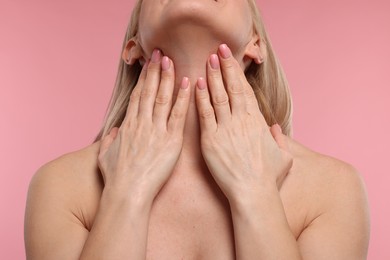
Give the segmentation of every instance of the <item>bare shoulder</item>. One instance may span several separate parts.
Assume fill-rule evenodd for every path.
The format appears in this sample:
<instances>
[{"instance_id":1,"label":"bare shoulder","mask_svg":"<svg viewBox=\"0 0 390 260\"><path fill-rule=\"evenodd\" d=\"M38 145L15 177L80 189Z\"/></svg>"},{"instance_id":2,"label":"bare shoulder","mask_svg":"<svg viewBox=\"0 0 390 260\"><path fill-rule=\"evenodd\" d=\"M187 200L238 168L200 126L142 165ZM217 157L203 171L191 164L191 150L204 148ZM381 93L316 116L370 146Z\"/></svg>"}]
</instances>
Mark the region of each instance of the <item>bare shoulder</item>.
<instances>
[{"instance_id":1,"label":"bare shoulder","mask_svg":"<svg viewBox=\"0 0 390 260\"><path fill-rule=\"evenodd\" d=\"M99 143L95 143L77 151L65 154L45 164L39 168L30 181L26 205L24 231L25 239L26 255L27 259L59 259L66 255L71 259L77 259L83 247L85 241L92 226L93 217L95 213L99 199L102 184L98 174L97 157L99 147Z\"/></svg>"},{"instance_id":2,"label":"bare shoulder","mask_svg":"<svg viewBox=\"0 0 390 260\"><path fill-rule=\"evenodd\" d=\"M289 208L303 207L305 222L298 240L306 257L316 259L365 259L368 250L369 232L369 212L366 191L362 176L355 167L346 162L314 151L289 138L290 149L294 158L294 163L290 175L286 179L286 189L282 195L289 204ZM326 248L333 249L325 256L323 251L318 248ZM294 199L288 199L291 194ZM322 251L322 255L317 253Z\"/></svg>"},{"instance_id":3,"label":"bare shoulder","mask_svg":"<svg viewBox=\"0 0 390 260\"><path fill-rule=\"evenodd\" d=\"M32 184L39 182L51 182L56 180L61 182L61 186L66 186L70 185L73 186L78 183L82 183L82 179L86 179L92 177L90 173L97 169L97 157L99 149L99 143L95 142L79 150L71 152L64 154L53 160L48 162L40 167L34 175L31 181Z\"/></svg>"},{"instance_id":4,"label":"bare shoulder","mask_svg":"<svg viewBox=\"0 0 390 260\"><path fill-rule=\"evenodd\" d=\"M352 165L339 159L314 151L292 139L289 139L290 148L294 158L294 169L293 167L294 174L299 175L299 180L304 180L308 187L314 189L318 192L322 190L324 193L324 198L329 199L334 199L336 194L331 191L335 192L339 195L347 196L353 193L356 195L366 196L364 184L362 177L358 170Z\"/></svg>"},{"instance_id":5,"label":"bare shoulder","mask_svg":"<svg viewBox=\"0 0 390 260\"><path fill-rule=\"evenodd\" d=\"M35 173L30 182L27 201L26 216L28 219L30 212L35 212L40 208L40 212L45 211L44 207L48 207L57 208L58 212L65 212L70 213L80 220L82 224L88 228L90 224L86 214L91 211L91 205L95 205L94 201L96 200L102 188L102 180L98 172L97 157L99 149L99 141L85 147L79 150L67 153L41 166Z\"/></svg>"}]
</instances>

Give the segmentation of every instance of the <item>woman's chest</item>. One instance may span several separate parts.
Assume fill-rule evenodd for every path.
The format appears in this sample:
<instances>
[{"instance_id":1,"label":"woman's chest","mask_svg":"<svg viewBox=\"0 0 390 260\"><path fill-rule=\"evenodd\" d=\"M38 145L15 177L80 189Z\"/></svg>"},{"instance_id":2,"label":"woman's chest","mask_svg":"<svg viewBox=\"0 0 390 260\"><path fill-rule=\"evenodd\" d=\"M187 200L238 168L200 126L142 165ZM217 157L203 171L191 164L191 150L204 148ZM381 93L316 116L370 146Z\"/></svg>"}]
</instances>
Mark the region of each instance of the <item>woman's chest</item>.
<instances>
[{"instance_id":1,"label":"woman's chest","mask_svg":"<svg viewBox=\"0 0 390 260\"><path fill-rule=\"evenodd\" d=\"M158 259L186 259L190 260L201 259L226 260L235 259L234 231L229 203L216 184L208 171L186 171L176 170L157 196L154 201L150 216L149 223L147 247L147 260ZM287 186L282 193L282 199L289 224L296 239L303 229L307 205ZM94 213L97 209L99 200L98 196L94 196L95 206L89 207L89 223L93 223Z\"/></svg>"},{"instance_id":2,"label":"woman's chest","mask_svg":"<svg viewBox=\"0 0 390 260\"><path fill-rule=\"evenodd\" d=\"M151 213L149 225L147 249L147 259L208 259L223 260L235 259L234 229L232 222L232 217L228 201L214 181L208 171L204 172L194 172L190 173L180 172L175 173L158 195L155 200ZM303 222L305 218L303 209L306 208L302 205L294 205L294 203L302 203L298 200L294 201L292 192L285 192L288 198L284 202L287 217L292 231L297 239L303 228Z\"/></svg>"},{"instance_id":3,"label":"woman's chest","mask_svg":"<svg viewBox=\"0 0 390 260\"><path fill-rule=\"evenodd\" d=\"M154 202L150 217L147 248L147 259L227 259L225 260L234 259L234 242L233 229L229 204L227 200L212 179L200 172L176 172L159 193Z\"/></svg>"}]
</instances>

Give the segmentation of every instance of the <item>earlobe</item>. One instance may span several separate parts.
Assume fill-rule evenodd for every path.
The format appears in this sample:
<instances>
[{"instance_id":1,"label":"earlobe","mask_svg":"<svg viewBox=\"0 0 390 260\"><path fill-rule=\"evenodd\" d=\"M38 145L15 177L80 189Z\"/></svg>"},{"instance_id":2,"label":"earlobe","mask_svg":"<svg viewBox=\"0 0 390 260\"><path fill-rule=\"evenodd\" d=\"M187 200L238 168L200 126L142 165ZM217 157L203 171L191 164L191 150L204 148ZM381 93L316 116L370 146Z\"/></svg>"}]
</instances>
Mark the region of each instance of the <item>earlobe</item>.
<instances>
[{"instance_id":1,"label":"earlobe","mask_svg":"<svg viewBox=\"0 0 390 260\"><path fill-rule=\"evenodd\" d=\"M244 62L247 68L252 62L252 61L256 63L256 64L260 64L263 63L265 55L261 41L260 37L256 34L254 34L250 42L247 44L244 55Z\"/></svg>"},{"instance_id":2,"label":"earlobe","mask_svg":"<svg viewBox=\"0 0 390 260\"><path fill-rule=\"evenodd\" d=\"M141 47L136 37L134 37L127 41L125 48L122 53L122 58L125 63L129 65L133 65L135 62L139 60L140 64L143 65L142 62L143 64L145 60L143 56L143 52Z\"/></svg>"}]
</instances>

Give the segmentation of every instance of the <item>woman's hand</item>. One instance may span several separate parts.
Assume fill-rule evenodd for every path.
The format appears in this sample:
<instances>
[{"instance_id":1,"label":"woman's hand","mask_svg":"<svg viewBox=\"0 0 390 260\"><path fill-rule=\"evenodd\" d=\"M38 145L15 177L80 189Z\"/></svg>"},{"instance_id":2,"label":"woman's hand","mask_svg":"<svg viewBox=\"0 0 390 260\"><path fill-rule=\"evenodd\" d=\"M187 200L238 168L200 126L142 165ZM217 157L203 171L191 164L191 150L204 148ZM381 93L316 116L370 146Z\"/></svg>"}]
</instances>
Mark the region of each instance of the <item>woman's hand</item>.
<instances>
[{"instance_id":1,"label":"woman's hand","mask_svg":"<svg viewBox=\"0 0 390 260\"><path fill-rule=\"evenodd\" d=\"M189 82L188 78L184 78L175 103L172 107L172 99L175 77L173 63L168 57L162 57L160 50L155 50L149 63L145 64L138 81L131 94L126 116L119 129L115 128L102 140L98 160L105 184L105 188L111 188L117 192L122 192L143 201L151 202L172 173L181 152L183 139L183 133L190 97Z\"/></svg>"},{"instance_id":2,"label":"woman's hand","mask_svg":"<svg viewBox=\"0 0 390 260\"><path fill-rule=\"evenodd\" d=\"M196 98L201 128L201 147L204 158L209 169L215 180L227 197L230 202L245 198L256 197L263 188L271 185L280 186L292 165L292 158L288 151L287 145L279 126L275 125L270 129L261 113L253 91L237 61L233 57L227 45L220 45L218 52L218 56L214 54L210 56L207 67L207 82L200 78L197 83L196 92Z\"/></svg>"}]
</instances>

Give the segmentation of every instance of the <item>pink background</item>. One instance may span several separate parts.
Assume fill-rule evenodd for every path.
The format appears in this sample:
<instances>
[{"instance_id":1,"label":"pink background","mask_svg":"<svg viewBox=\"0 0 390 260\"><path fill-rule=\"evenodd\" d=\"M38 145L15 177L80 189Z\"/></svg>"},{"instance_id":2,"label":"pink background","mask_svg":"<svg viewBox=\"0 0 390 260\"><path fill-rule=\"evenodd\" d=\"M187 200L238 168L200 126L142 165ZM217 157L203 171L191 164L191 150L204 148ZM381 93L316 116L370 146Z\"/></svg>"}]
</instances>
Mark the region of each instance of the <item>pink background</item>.
<instances>
[{"instance_id":1,"label":"pink background","mask_svg":"<svg viewBox=\"0 0 390 260\"><path fill-rule=\"evenodd\" d=\"M24 259L23 222L26 193L30 178L41 165L63 154L83 147L89 144L99 129L114 83L121 45L133 2L129 0L100 1L84 0L55 1L51 0L0 0L0 101L1 135L0 230L0 259ZM386 162L389 162L390 98L390 2L385 0L363 1L354 0L328 1L299 0L295 1L261 0L259 3L276 52L281 60L290 83L294 101L294 137L313 149L336 157L355 165L361 172L366 182L371 208L372 228L369 259L390 259L390 211L389 207L390 191L390 176Z\"/></svg>"}]
</instances>

